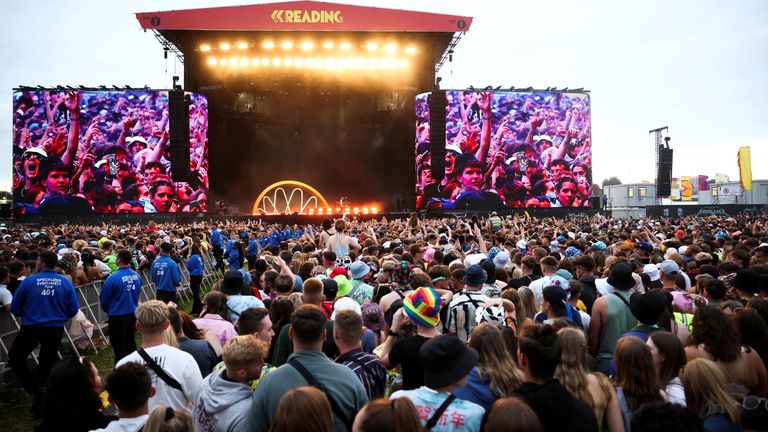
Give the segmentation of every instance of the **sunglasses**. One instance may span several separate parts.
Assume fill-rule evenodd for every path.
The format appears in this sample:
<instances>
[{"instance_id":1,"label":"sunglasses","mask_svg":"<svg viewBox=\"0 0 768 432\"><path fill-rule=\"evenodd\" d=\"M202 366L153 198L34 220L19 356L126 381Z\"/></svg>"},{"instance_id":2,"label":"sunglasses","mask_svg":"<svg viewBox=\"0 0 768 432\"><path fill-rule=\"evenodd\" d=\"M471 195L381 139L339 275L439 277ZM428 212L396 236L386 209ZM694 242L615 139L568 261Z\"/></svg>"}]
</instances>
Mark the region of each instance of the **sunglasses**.
<instances>
[{"instance_id":1,"label":"sunglasses","mask_svg":"<svg viewBox=\"0 0 768 432\"><path fill-rule=\"evenodd\" d=\"M36 153L25 153L23 156L24 159L34 159L41 160L42 158L42 156L40 154Z\"/></svg>"}]
</instances>

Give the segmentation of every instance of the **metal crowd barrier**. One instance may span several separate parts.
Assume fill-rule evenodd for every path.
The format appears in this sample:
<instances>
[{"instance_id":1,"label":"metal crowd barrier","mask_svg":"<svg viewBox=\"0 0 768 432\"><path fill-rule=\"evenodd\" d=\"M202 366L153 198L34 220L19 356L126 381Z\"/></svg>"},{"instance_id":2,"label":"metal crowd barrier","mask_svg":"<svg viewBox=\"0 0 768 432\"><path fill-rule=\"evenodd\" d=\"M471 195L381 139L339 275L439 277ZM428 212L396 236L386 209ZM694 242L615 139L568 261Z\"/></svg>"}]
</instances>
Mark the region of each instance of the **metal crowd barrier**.
<instances>
[{"instance_id":1,"label":"metal crowd barrier","mask_svg":"<svg viewBox=\"0 0 768 432\"><path fill-rule=\"evenodd\" d=\"M104 331L107 326L107 314L100 308L99 296L103 287L104 280L100 280L75 287L80 305L80 309L88 320L93 324L93 332L90 336L84 326L80 324L90 347L97 353L99 349L95 340L101 340L104 345L109 345L108 335ZM0 310L0 362L8 363L8 352L20 329L20 323L16 317L4 310ZM204 270L201 294L211 289L216 280L224 276L222 272L215 268L212 254L208 253L202 256ZM142 282L140 296L140 302L156 299L156 292L155 285L151 278L150 270L147 269L139 272ZM187 260L182 257L179 265L183 279L177 291L180 300L187 302L193 298L190 286L190 275L186 268ZM65 323L65 332L59 352L59 358L64 353L79 353L76 343L69 331L71 320ZM30 360L36 365L38 364L37 350L30 355Z\"/></svg>"}]
</instances>

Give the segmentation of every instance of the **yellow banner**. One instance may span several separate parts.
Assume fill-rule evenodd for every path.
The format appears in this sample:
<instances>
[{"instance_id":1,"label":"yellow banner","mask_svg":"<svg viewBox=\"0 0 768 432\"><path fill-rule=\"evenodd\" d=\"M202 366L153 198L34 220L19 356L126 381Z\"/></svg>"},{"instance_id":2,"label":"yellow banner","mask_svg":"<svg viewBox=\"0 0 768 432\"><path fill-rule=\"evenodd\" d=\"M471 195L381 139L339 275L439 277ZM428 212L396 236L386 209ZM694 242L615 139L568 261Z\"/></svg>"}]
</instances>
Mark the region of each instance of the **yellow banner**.
<instances>
[{"instance_id":1,"label":"yellow banner","mask_svg":"<svg viewBox=\"0 0 768 432\"><path fill-rule=\"evenodd\" d=\"M691 181L691 176L680 176L680 193L682 201L691 201L693 194L693 185Z\"/></svg>"},{"instance_id":2,"label":"yellow banner","mask_svg":"<svg viewBox=\"0 0 768 432\"><path fill-rule=\"evenodd\" d=\"M738 154L738 161L740 176L740 181L742 190L752 190L751 156L750 147L746 146L747 147L740 147Z\"/></svg>"}]
</instances>

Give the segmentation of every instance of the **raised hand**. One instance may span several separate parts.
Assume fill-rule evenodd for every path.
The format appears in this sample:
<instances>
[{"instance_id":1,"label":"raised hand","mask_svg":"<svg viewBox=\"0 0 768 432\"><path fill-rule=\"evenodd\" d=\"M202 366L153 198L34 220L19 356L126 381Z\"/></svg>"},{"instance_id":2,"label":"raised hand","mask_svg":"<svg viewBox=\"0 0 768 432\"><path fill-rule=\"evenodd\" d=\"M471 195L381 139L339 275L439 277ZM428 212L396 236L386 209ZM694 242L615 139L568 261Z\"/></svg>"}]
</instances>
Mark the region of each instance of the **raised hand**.
<instances>
[{"instance_id":1,"label":"raised hand","mask_svg":"<svg viewBox=\"0 0 768 432\"><path fill-rule=\"evenodd\" d=\"M67 93L64 101L65 105L70 112L74 114L74 113L78 112L79 104L81 96L81 92L77 91Z\"/></svg>"},{"instance_id":2,"label":"raised hand","mask_svg":"<svg viewBox=\"0 0 768 432\"><path fill-rule=\"evenodd\" d=\"M478 104L479 108L485 112L488 113L490 112L491 100L491 93L489 92L481 92L479 93Z\"/></svg>"}]
</instances>

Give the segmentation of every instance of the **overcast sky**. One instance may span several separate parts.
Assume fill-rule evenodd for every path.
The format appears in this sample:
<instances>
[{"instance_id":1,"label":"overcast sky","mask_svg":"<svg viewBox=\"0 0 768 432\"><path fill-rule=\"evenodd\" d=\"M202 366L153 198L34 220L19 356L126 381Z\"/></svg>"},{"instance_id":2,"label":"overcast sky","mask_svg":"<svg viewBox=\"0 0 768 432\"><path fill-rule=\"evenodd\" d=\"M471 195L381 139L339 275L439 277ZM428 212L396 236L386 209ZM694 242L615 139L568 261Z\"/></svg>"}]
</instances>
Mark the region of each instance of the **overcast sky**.
<instances>
[{"instance_id":1,"label":"overcast sky","mask_svg":"<svg viewBox=\"0 0 768 432\"><path fill-rule=\"evenodd\" d=\"M443 67L443 89L492 86L583 88L591 90L594 181L616 175L625 183L653 179L653 152L648 130L667 125L675 153L673 176L724 173L738 180L737 151L740 146L751 146L753 179L768 179L768 0L714 1L710 0L576 1L516 1L392 0L384 1L348 1L353 4L473 16L474 22L454 53L453 63ZM162 48L151 33L143 32L133 14L137 12L231 5L239 2L187 0L144 1L49 0L5 2L0 20L0 103L0 136L5 137L6 149L0 153L0 189L9 189L11 169L12 88L21 85L109 85L170 88L172 75L182 73L172 57L164 61Z\"/></svg>"}]
</instances>

